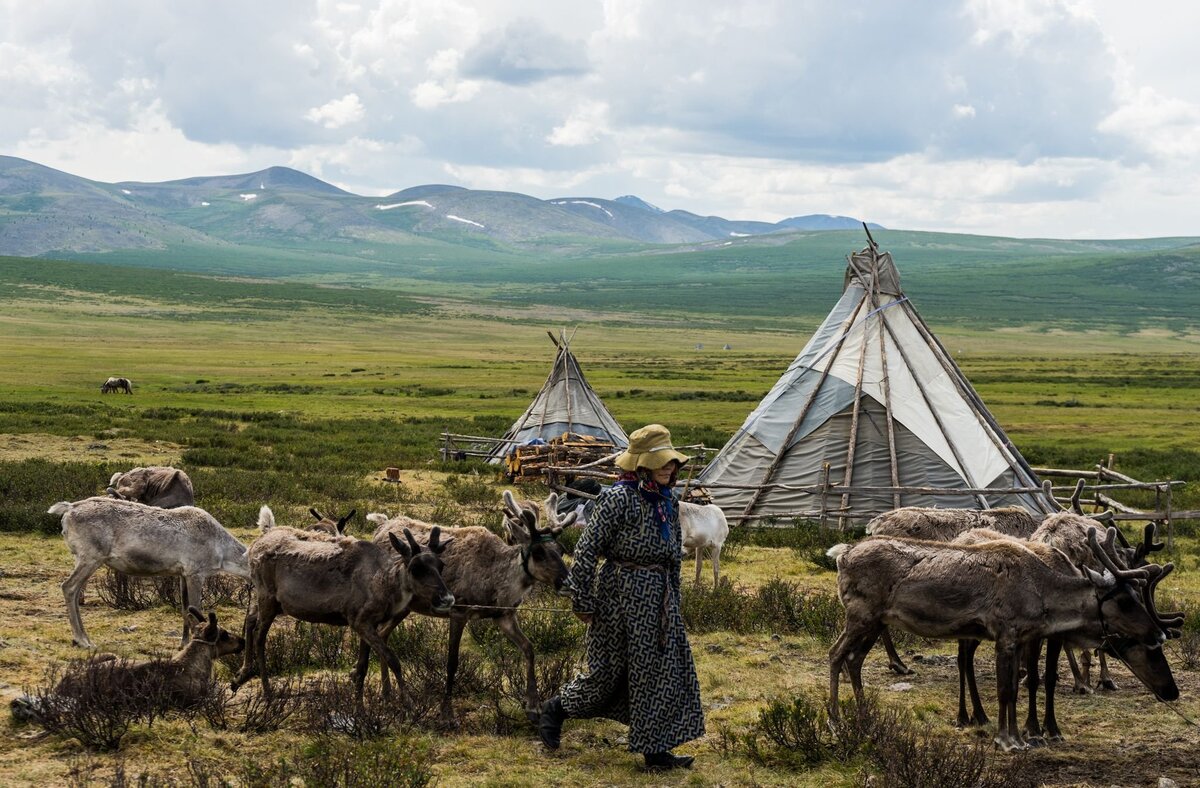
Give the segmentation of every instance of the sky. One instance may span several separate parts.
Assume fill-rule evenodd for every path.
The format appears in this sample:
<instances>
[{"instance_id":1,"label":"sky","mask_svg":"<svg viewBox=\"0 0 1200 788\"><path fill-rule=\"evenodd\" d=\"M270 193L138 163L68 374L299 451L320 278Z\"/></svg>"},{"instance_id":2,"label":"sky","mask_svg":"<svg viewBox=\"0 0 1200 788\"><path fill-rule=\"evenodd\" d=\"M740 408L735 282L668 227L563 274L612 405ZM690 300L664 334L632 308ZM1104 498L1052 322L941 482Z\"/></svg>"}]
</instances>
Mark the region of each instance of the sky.
<instances>
[{"instance_id":1,"label":"sky","mask_svg":"<svg viewBox=\"0 0 1200 788\"><path fill-rule=\"evenodd\" d=\"M849 215L897 228L1029 237L1094 238L1200 235L1200 57L1192 39L1200 26L1200 4L1144 0L777 0L378 0L374 2L291 0L164 2L157 0L0 0L0 151L98 181L155 181L291 166L361 195L382 195L425 182L521 192L543 198L639 196L664 208L767 221L813 213Z\"/></svg>"}]
</instances>

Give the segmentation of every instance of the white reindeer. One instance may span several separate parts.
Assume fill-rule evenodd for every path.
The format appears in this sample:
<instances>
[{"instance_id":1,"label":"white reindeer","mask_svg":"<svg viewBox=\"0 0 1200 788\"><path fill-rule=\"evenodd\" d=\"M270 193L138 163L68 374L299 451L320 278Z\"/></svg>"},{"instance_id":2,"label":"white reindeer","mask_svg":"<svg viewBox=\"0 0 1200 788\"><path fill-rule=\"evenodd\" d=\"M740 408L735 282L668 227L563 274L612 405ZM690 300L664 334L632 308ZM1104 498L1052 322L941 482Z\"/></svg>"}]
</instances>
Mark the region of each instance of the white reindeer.
<instances>
[{"instance_id":1,"label":"white reindeer","mask_svg":"<svg viewBox=\"0 0 1200 788\"><path fill-rule=\"evenodd\" d=\"M715 588L719 582L720 553L729 531L728 523L722 510L714 504L702 505L681 501L680 506L680 525L682 537L682 544L685 551L695 550L696 570L695 582L699 585L704 548L711 548L714 583Z\"/></svg>"},{"instance_id":2,"label":"white reindeer","mask_svg":"<svg viewBox=\"0 0 1200 788\"><path fill-rule=\"evenodd\" d=\"M250 580L246 548L206 511L190 506L167 509L106 497L95 497L76 502L58 502L47 513L61 516L63 537L76 562L72 573L62 584L75 646L94 648L84 629L79 609L79 594L89 578L102 566L134 576L179 576L183 581L183 643L187 643L189 630L188 606L202 607L202 592L205 579L220 571Z\"/></svg>"}]
</instances>

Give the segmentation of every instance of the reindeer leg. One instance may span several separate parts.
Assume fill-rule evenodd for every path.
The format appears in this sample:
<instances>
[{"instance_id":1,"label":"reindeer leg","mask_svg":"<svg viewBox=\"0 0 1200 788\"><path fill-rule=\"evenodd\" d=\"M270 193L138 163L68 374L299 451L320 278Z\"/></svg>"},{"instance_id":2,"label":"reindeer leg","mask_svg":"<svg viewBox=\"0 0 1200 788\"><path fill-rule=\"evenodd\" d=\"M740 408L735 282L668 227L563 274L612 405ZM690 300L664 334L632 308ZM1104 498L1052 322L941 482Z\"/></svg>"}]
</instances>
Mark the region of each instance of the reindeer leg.
<instances>
[{"instance_id":1,"label":"reindeer leg","mask_svg":"<svg viewBox=\"0 0 1200 788\"><path fill-rule=\"evenodd\" d=\"M536 725L541 717L541 703L537 688L534 658L534 650L532 644L520 629L514 612L511 611L497 620L497 624L501 630L517 647L522 653L525 659L527 676L526 697L526 713L531 722Z\"/></svg>"},{"instance_id":2,"label":"reindeer leg","mask_svg":"<svg viewBox=\"0 0 1200 788\"><path fill-rule=\"evenodd\" d=\"M1046 695L1044 728L1047 741L1054 742L1062 741L1063 737L1057 724L1055 713L1055 693L1057 682L1058 660L1063 645L1061 639L1053 638L1047 641L1046 652L1046 662L1045 691Z\"/></svg>"},{"instance_id":3,"label":"reindeer leg","mask_svg":"<svg viewBox=\"0 0 1200 788\"><path fill-rule=\"evenodd\" d=\"M696 562L695 571L695 585L699 585L700 581L702 565L702 547L698 546L695 549L695 558Z\"/></svg>"},{"instance_id":4,"label":"reindeer leg","mask_svg":"<svg viewBox=\"0 0 1200 788\"><path fill-rule=\"evenodd\" d=\"M255 661L254 643L257 631L258 617L257 610L253 609L248 612L244 621L243 632L243 639L245 643L242 666L238 674L231 683L230 690L234 693L254 675Z\"/></svg>"},{"instance_id":5,"label":"reindeer leg","mask_svg":"<svg viewBox=\"0 0 1200 788\"><path fill-rule=\"evenodd\" d=\"M1117 691L1119 688L1112 679L1109 673L1107 658L1103 650L1099 650L1100 677L1097 688L1103 691Z\"/></svg>"},{"instance_id":6,"label":"reindeer leg","mask_svg":"<svg viewBox=\"0 0 1200 788\"><path fill-rule=\"evenodd\" d=\"M384 641L388 641L392 632L408 615L408 611L404 611L395 618L383 625L380 630L380 634ZM390 687L389 670L386 665L381 664L381 687L385 696L390 695L391 691ZM398 690L402 699L406 691L403 675L396 674ZM360 662L362 671L365 678L368 664ZM366 657L369 658L369 650Z\"/></svg>"},{"instance_id":7,"label":"reindeer leg","mask_svg":"<svg viewBox=\"0 0 1200 788\"><path fill-rule=\"evenodd\" d=\"M967 671L966 667L967 655L967 645L968 641L959 639L958 643L957 662L959 681L959 706L956 727L961 728L969 727L971 719L966 709L966 681Z\"/></svg>"},{"instance_id":8,"label":"reindeer leg","mask_svg":"<svg viewBox=\"0 0 1200 788\"><path fill-rule=\"evenodd\" d=\"M194 606L203 611L203 587L205 579L202 575L187 575L181 582L184 591L181 595L183 618L183 628L181 636L181 645L186 645L189 640L191 628L188 611L188 606Z\"/></svg>"},{"instance_id":9,"label":"reindeer leg","mask_svg":"<svg viewBox=\"0 0 1200 788\"><path fill-rule=\"evenodd\" d=\"M714 590L719 584L719 578L720 556L723 544L717 544L712 549L712 559L714 582Z\"/></svg>"},{"instance_id":10,"label":"reindeer leg","mask_svg":"<svg viewBox=\"0 0 1200 788\"><path fill-rule=\"evenodd\" d=\"M452 699L453 685L458 665L459 651L463 631L467 622L466 618L452 615L450 619L449 645L447 657L447 674L446 687L441 710L441 723L445 726L453 729L459 727L453 713Z\"/></svg>"},{"instance_id":11,"label":"reindeer leg","mask_svg":"<svg viewBox=\"0 0 1200 788\"><path fill-rule=\"evenodd\" d=\"M362 642L369 644L370 648L374 650L379 658L381 669L385 672L389 667L400 678L402 671L399 660L373 625L360 624L354 627ZM358 683L357 703L362 704L362 696L363 682Z\"/></svg>"},{"instance_id":12,"label":"reindeer leg","mask_svg":"<svg viewBox=\"0 0 1200 788\"><path fill-rule=\"evenodd\" d=\"M80 592L88 580L103 564L103 560L85 561L76 555L75 566L71 574L61 585L67 607L68 618L72 629L72 645L90 649L95 647L85 633L79 609L79 602Z\"/></svg>"},{"instance_id":13,"label":"reindeer leg","mask_svg":"<svg viewBox=\"0 0 1200 788\"><path fill-rule=\"evenodd\" d=\"M1092 694L1091 679L1092 654L1090 649L1080 649L1080 661L1081 675L1084 689L1080 690L1080 694Z\"/></svg>"},{"instance_id":14,"label":"reindeer leg","mask_svg":"<svg viewBox=\"0 0 1200 788\"><path fill-rule=\"evenodd\" d=\"M1076 659L1072 648L1066 646L1064 649L1074 680L1072 692L1076 694L1090 694L1092 690L1088 684L1087 678Z\"/></svg>"},{"instance_id":15,"label":"reindeer leg","mask_svg":"<svg viewBox=\"0 0 1200 788\"><path fill-rule=\"evenodd\" d=\"M967 686L972 704L972 716L970 720L971 725L982 726L986 725L990 722L985 711L979 694L974 666L974 660L975 654L980 644L978 640L971 639L966 641L966 657L964 662L967 682Z\"/></svg>"},{"instance_id":16,"label":"reindeer leg","mask_svg":"<svg viewBox=\"0 0 1200 788\"><path fill-rule=\"evenodd\" d=\"M1016 644L998 640L996 644L996 666L998 705L998 729L994 742L1000 749L1006 752L1023 749L1024 745L1015 734L1015 711L1016 693L1019 682L1018 673L1019 669Z\"/></svg>"},{"instance_id":17,"label":"reindeer leg","mask_svg":"<svg viewBox=\"0 0 1200 788\"><path fill-rule=\"evenodd\" d=\"M886 627L882 630L881 639L886 651L889 662L889 669L894 673L900 675L910 675L915 672L905 664L899 655L890 635L890 631Z\"/></svg>"},{"instance_id":18,"label":"reindeer leg","mask_svg":"<svg viewBox=\"0 0 1200 788\"><path fill-rule=\"evenodd\" d=\"M1043 746L1045 742L1039 722L1037 710L1037 694L1040 682L1038 671L1038 666L1041 649L1041 638L1036 638L1026 645L1025 652L1026 672L1025 683L1028 696L1028 710L1024 733L1029 744L1033 746Z\"/></svg>"},{"instance_id":19,"label":"reindeer leg","mask_svg":"<svg viewBox=\"0 0 1200 788\"><path fill-rule=\"evenodd\" d=\"M863 699L863 678L862 674L863 660L880 632L880 621L858 621L847 617L846 626L829 650L829 717L836 721L842 710L838 704L838 686L841 679L841 672L845 669L854 687L854 697L861 703ZM858 655L858 669L846 668L848 664Z\"/></svg>"},{"instance_id":20,"label":"reindeer leg","mask_svg":"<svg viewBox=\"0 0 1200 788\"><path fill-rule=\"evenodd\" d=\"M269 697L271 692L266 664L266 645L269 631L278 612L278 608L272 599L265 604L260 598L259 611L259 617L255 642L255 654L258 665L258 670L263 691L263 695Z\"/></svg>"}]
</instances>

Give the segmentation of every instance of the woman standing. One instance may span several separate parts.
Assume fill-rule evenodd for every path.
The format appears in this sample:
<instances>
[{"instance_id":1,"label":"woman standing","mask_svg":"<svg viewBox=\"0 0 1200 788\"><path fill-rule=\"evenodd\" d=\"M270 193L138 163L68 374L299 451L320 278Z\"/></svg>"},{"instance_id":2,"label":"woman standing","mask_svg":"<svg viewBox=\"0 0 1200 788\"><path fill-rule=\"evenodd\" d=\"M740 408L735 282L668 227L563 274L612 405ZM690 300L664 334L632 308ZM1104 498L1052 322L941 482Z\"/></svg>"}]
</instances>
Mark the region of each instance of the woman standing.
<instances>
[{"instance_id":1,"label":"woman standing","mask_svg":"<svg viewBox=\"0 0 1200 788\"><path fill-rule=\"evenodd\" d=\"M558 749L563 721L567 718L607 717L629 725L628 750L643 753L647 769L689 768L694 758L671 754L673 747L704 735L704 720L694 663L679 607L681 544L678 505L672 494L678 470L689 458L673 448L669 431L661 425L648 425L631 434L629 448L614 461L624 472L612 488L603 492L576 548L569 583L574 591L574 612L589 627L586 642L588 672L577 677L543 706L538 732L546 748ZM597 576L597 561L605 558Z\"/></svg>"}]
</instances>

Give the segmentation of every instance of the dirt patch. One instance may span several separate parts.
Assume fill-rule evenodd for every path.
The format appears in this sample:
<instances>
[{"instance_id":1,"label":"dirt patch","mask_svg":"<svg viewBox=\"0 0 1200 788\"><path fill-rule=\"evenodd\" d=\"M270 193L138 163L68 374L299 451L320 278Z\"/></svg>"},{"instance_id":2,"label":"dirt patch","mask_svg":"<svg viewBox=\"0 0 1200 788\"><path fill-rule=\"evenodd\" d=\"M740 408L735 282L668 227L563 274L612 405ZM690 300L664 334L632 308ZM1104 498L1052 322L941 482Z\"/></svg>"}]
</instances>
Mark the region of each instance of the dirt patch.
<instances>
[{"instance_id":1,"label":"dirt patch","mask_svg":"<svg viewBox=\"0 0 1200 788\"><path fill-rule=\"evenodd\" d=\"M68 437L36 433L0 434L0 459L14 461L33 459L43 459L57 462L80 461L111 462L125 463L131 465L170 465L178 463L184 450L183 446L163 441L150 441L113 434L98 438L93 436L72 436Z\"/></svg>"}]
</instances>

